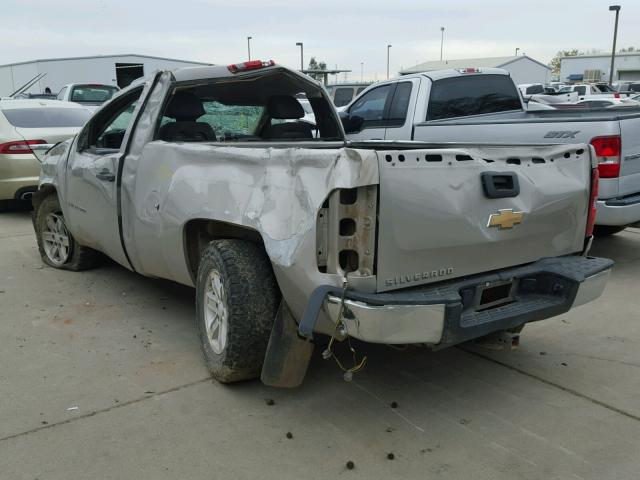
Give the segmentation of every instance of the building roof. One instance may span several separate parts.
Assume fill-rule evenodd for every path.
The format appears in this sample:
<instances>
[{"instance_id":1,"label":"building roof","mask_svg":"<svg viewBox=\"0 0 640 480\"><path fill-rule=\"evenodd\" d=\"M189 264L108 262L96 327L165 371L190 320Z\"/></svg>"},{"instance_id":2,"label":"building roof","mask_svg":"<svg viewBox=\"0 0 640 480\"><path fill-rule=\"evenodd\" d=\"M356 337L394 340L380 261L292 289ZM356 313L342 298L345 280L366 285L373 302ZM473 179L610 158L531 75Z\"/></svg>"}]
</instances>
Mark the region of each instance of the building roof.
<instances>
[{"instance_id":1,"label":"building roof","mask_svg":"<svg viewBox=\"0 0 640 480\"><path fill-rule=\"evenodd\" d=\"M582 59L587 58L611 58L611 52L607 53L599 54L578 55L566 56L560 57L560 60ZM640 51L633 52L617 52L615 57L634 56L640 56Z\"/></svg>"},{"instance_id":2,"label":"building roof","mask_svg":"<svg viewBox=\"0 0 640 480\"><path fill-rule=\"evenodd\" d=\"M66 57L42 59L38 59L1 65L0 68L3 67L13 66L40 62L61 61L86 60L86 59L107 58L132 57L144 58L169 61L201 65L205 66L212 65L211 63L202 62L178 59L131 53L126 53L124 54L98 55L74 57Z\"/></svg>"},{"instance_id":3,"label":"building roof","mask_svg":"<svg viewBox=\"0 0 640 480\"><path fill-rule=\"evenodd\" d=\"M461 59L424 62L409 68L402 70L400 74L406 74L437 70L471 67L502 68L508 64L525 58L542 66L550 70L548 66L526 55L517 55L519 56L496 57Z\"/></svg>"}]
</instances>

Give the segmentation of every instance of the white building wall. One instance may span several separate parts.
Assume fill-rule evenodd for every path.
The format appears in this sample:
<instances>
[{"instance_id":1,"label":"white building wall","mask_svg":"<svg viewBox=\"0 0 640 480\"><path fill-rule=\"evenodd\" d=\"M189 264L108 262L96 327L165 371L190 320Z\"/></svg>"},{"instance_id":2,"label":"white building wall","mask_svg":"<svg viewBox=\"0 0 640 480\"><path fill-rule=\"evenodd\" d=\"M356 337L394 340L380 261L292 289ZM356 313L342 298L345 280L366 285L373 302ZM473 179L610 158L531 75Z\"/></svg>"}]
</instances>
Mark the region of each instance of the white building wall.
<instances>
[{"instance_id":1,"label":"white building wall","mask_svg":"<svg viewBox=\"0 0 640 480\"><path fill-rule=\"evenodd\" d=\"M516 84L535 83L540 83L544 84L550 82L550 70L542 65L532 61L524 57L520 59L512 62L500 67L508 71Z\"/></svg>"},{"instance_id":2,"label":"white building wall","mask_svg":"<svg viewBox=\"0 0 640 480\"><path fill-rule=\"evenodd\" d=\"M567 81L569 74L583 74L587 70L602 70L602 81L608 81L609 77L611 57L606 55L597 57L585 56L566 57L561 59L560 81ZM615 59L614 68L614 80L618 80L618 70L640 70L640 54L623 55L617 54Z\"/></svg>"},{"instance_id":3,"label":"white building wall","mask_svg":"<svg viewBox=\"0 0 640 480\"><path fill-rule=\"evenodd\" d=\"M72 59L48 60L0 67L0 96L10 95L14 91L39 73L48 74L27 91L31 93L37 93L44 92L45 88L49 87L53 93L57 93L63 85L70 83L96 83L117 85L115 63L133 63L143 64L144 75L147 76L160 69L172 69L193 66L202 66L202 63L171 60L133 55L128 56L94 57Z\"/></svg>"}]
</instances>

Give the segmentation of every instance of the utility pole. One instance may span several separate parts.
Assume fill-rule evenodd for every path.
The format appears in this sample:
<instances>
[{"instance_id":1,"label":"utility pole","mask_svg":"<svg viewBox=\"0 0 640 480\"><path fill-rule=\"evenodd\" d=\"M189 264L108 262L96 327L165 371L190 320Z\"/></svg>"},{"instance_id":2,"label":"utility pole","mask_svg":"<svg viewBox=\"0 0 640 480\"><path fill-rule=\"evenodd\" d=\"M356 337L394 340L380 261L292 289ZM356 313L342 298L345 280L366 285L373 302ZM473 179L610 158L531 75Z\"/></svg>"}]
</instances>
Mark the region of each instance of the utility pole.
<instances>
[{"instance_id":1,"label":"utility pole","mask_svg":"<svg viewBox=\"0 0 640 480\"><path fill-rule=\"evenodd\" d=\"M386 78L389 79L389 75L390 69L389 67L390 63L390 49L392 46L393 45L389 44L387 46L387 73Z\"/></svg>"},{"instance_id":2,"label":"utility pole","mask_svg":"<svg viewBox=\"0 0 640 480\"><path fill-rule=\"evenodd\" d=\"M443 59L443 47L444 35L445 27L442 27L440 28L441 32L441 46L440 57L440 61L444 60Z\"/></svg>"},{"instance_id":3,"label":"utility pole","mask_svg":"<svg viewBox=\"0 0 640 480\"><path fill-rule=\"evenodd\" d=\"M520 49L518 46L515 50L515 56L519 55L518 54L518 52Z\"/></svg>"},{"instance_id":4,"label":"utility pole","mask_svg":"<svg viewBox=\"0 0 640 480\"><path fill-rule=\"evenodd\" d=\"M304 70L304 61L303 46L303 42L297 42L296 45L300 47L300 69L301 71Z\"/></svg>"},{"instance_id":5,"label":"utility pole","mask_svg":"<svg viewBox=\"0 0 640 480\"><path fill-rule=\"evenodd\" d=\"M615 11L615 24L614 31L612 52L611 59L610 73L609 80L609 84L610 86L613 82L614 65L616 50L617 32L618 28L619 12L621 8L619 5L613 5L609 7L609 11Z\"/></svg>"},{"instance_id":6,"label":"utility pole","mask_svg":"<svg viewBox=\"0 0 640 480\"><path fill-rule=\"evenodd\" d=\"M360 62L361 70L361 77L360 82L363 83L363 68L364 62Z\"/></svg>"},{"instance_id":7,"label":"utility pole","mask_svg":"<svg viewBox=\"0 0 640 480\"><path fill-rule=\"evenodd\" d=\"M249 62L251 59L251 55L250 42L252 38L251 36L248 36L247 39L248 58Z\"/></svg>"}]
</instances>

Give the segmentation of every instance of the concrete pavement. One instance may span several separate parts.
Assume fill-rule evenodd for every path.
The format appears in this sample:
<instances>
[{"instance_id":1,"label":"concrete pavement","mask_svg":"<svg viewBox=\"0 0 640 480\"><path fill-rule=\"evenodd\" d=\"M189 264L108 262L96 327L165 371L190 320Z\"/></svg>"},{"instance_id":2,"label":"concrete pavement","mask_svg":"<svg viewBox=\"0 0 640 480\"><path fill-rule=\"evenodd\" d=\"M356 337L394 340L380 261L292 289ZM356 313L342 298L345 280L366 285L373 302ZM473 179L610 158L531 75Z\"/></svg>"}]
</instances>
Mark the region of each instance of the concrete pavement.
<instances>
[{"instance_id":1,"label":"concrete pavement","mask_svg":"<svg viewBox=\"0 0 640 480\"><path fill-rule=\"evenodd\" d=\"M637 479L640 462L640 232L636 228L597 242L592 254L614 258L618 264L603 298L560 317L526 326L517 352L494 352L456 348L434 353L413 347L400 352L387 347L357 344L368 357L367 367L350 383L345 383L335 365L316 356L304 385L293 391L270 389L255 381L225 388L209 379L201 358L194 321L193 290L170 283L142 278L112 263L82 274L45 268L38 255L27 212L0 213L0 421L0 479L175 479L426 478L471 479ZM356 466L350 471L345 466L350 459Z\"/></svg>"}]
</instances>

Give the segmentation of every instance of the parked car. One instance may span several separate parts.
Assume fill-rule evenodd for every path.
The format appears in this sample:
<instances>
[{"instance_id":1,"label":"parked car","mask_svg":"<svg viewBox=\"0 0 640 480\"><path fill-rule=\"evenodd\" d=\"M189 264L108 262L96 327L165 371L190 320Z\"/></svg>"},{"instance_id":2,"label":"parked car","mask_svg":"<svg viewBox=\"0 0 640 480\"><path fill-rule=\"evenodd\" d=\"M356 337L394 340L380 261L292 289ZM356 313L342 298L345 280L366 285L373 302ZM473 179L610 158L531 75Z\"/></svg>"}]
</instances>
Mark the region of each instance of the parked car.
<instances>
[{"instance_id":1,"label":"parked car","mask_svg":"<svg viewBox=\"0 0 640 480\"><path fill-rule=\"evenodd\" d=\"M38 193L34 197L34 225L43 262L55 268L78 270L95 266L101 251L125 267L146 276L169 279L196 288L196 316L203 352L209 371L222 383L261 377L266 384L292 386L302 381L314 344L300 339L323 333L339 341L351 337L382 344L425 344L439 349L499 331L515 336L525 323L555 316L601 295L613 262L587 255L594 218L597 174L588 145L485 146L481 143L440 145L423 143L346 142L340 121L323 87L305 75L269 62L252 61L233 65L190 68L159 72L151 79L136 81L99 110L76 137L50 149L43 163ZM305 112L295 97L304 92L317 119L315 130L302 119Z\"/></svg>"},{"instance_id":2,"label":"parked car","mask_svg":"<svg viewBox=\"0 0 640 480\"><path fill-rule=\"evenodd\" d=\"M640 82L636 81L618 82L613 84L614 90L619 92L632 93L636 93L640 92Z\"/></svg>"},{"instance_id":3,"label":"parked car","mask_svg":"<svg viewBox=\"0 0 640 480\"><path fill-rule=\"evenodd\" d=\"M570 104L559 104L554 106L557 108L592 108L590 109L601 108L628 107L636 108L640 107L640 103L638 101L628 98L613 98L595 99L590 99L583 100Z\"/></svg>"},{"instance_id":4,"label":"parked car","mask_svg":"<svg viewBox=\"0 0 640 480\"><path fill-rule=\"evenodd\" d=\"M82 105L94 111L105 102L112 98L114 94L120 90L119 87L113 85L93 84L82 84L77 83L64 85L56 96L57 100L74 102Z\"/></svg>"},{"instance_id":5,"label":"parked car","mask_svg":"<svg viewBox=\"0 0 640 480\"><path fill-rule=\"evenodd\" d=\"M53 100L14 99L0 101L0 200L27 200L37 188L40 165L39 158L54 144L74 136L90 117L90 111L77 104Z\"/></svg>"},{"instance_id":6,"label":"parked car","mask_svg":"<svg viewBox=\"0 0 640 480\"><path fill-rule=\"evenodd\" d=\"M378 139L401 141L460 142L475 142L509 144L587 143L595 147L601 177L596 234L601 235L613 234L640 220L640 111L629 107L603 109L597 112L576 108L569 110L527 111L510 76L504 69L470 69L446 70L410 75L379 83L363 92L341 115L349 138L353 140ZM601 100L610 100L606 97L596 97Z\"/></svg>"},{"instance_id":7,"label":"parked car","mask_svg":"<svg viewBox=\"0 0 640 480\"><path fill-rule=\"evenodd\" d=\"M44 93L20 93L11 98L18 99L39 99L56 100L57 98L58 97L54 94Z\"/></svg>"},{"instance_id":8,"label":"parked car","mask_svg":"<svg viewBox=\"0 0 640 480\"><path fill-rule=\"evenodd\" d=\"M578 94L578 100L610 98L620 98L627 95L615 91L609 86L605 84L577 84L573 85L567 85L561 88L558 92L560 95L574 92Z\"/></svg>"},{"instance_id":9,"label":"parked car","mask_svg":"<svg viewBox=\"0 0 640 480\"><path fill-rule=\"evenodd\" d=\"M327 85L326 89L331 99L336 107L341 107L346 105L351 102L351 100L361 93L371 83L344 83L340 84Z\"/></svg>"}]
</instances>

